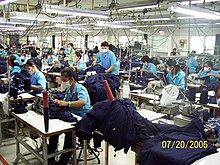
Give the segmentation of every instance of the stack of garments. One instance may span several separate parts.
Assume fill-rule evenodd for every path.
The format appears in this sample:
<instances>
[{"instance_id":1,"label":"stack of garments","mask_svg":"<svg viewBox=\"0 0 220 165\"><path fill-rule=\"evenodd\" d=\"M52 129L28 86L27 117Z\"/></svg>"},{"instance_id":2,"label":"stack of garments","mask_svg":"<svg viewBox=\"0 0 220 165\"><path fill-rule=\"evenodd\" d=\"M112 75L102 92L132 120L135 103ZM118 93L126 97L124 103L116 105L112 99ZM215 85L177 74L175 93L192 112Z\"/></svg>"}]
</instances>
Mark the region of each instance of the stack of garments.
<instances>
[{"instance_id":1,"label":"stack of garments","mask_svg":"<svg viewBox=\"0 0 220 165\"><path fill-rule=\"evenodd\" d=\"M76 127L76 134L81 142L83 139L91 140L93 131L97 129L98 130L103 133L103 138L110 144L115 147L115 151L120 150L124 148L124 152L126 153L132 145L133 148L137 142L143 141L150 138L150 136L154 135L160 132L160 129L158 128L149 121L145 119L137 112L135 107L133 103L128 99L115 99L111 104L107 101L100 102L95 104L91 110L79 121Z\"/></svg>"},{"instance_id":2,"label":"stack of garments","mask_svg":"<svg viewBox=\"0 0 220 165\"><path fill-rule=\"evenodd\" d=\"M96 71L96 73L105 73L105 71L106 69L102 66L98 64L95 65L90 67L83 71L81 71L80 70L79 75L86 75L87 72Z\"/></svg>"},{"instance_id":3,"label":"stack of garments","mask_svg":"<svg viewBox=\"0 0 220 165\"><path fill-rule=\"evenodd\" d=\"M103 101L108 99L107 98L106 91L103 82L103 80L107 80L110 86L112 92L115 97L116 97L116 90L119 91L120 83L118 77L112 74L108 73L99 73L94 75L93 75L88 78L82 85L87 89L90 97L91 105L93 105L97 102Z\"/></svg>"}]
</instances>

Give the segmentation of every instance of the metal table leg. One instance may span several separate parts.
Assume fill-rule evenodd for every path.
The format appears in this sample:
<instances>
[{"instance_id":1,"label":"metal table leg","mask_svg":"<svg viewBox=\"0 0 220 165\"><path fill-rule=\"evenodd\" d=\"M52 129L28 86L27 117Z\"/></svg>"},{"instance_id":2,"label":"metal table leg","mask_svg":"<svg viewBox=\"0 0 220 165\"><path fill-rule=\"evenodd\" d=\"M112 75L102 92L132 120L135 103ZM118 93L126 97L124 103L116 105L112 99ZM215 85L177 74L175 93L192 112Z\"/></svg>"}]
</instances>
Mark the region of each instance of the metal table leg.
<instances>
[{"instance_id":1,"label":"metal table leg","mask_svg":"<svg viewBox=\"0 0 220 165\"><path fill-rule=\"evenodd\" d=\"M108 165L109 163L109 158L108 160L109 152L109 145L106 141L105 144L105 165Z\"/></svg>"},{"instance_id":2,"label":"metal table leg","mask_svg":"<svg viewBox=\"0 0 220 165\"><path fill-rule=\"evenodd\" d=\"M87 140L83 140L83 149L84 161L84 165L87 165Z\"/></svg>"},{"instance_id":3,"label":"metal table leg","mask_svg":"<svg viewBox=\"0 0 220 165\"><path fill-rule=\"evenodd\" d=\"M18 139L19 131L18 122L20 121L16 120L15 121L15 133L16 147L16 158L14 162L13 163L13 164L17 164L19 160L20 148Z\"/></svg>"},{"instance_id":4,"label":"metal table leg","mask_svg":"<svg viewBox=\"0 0 220 165\"><path fill-rule=\"evenodd\" d=\"M48 149L47 142L47 138L43 136L42 139L43 137L43 156L44 160L43 165L48 165Z\"/></svg>"},{"instance_id":5,"label":"metal table leg","mask_svg":"<svg viewBox=\"0 0 220 165\"><path fill-rule=\"evenodd\" d=\"M76 151L76 138L75 131L72 131L72 146L74 147L73 152L73 165L77 165Z\"/></svg>"}]
</instances>

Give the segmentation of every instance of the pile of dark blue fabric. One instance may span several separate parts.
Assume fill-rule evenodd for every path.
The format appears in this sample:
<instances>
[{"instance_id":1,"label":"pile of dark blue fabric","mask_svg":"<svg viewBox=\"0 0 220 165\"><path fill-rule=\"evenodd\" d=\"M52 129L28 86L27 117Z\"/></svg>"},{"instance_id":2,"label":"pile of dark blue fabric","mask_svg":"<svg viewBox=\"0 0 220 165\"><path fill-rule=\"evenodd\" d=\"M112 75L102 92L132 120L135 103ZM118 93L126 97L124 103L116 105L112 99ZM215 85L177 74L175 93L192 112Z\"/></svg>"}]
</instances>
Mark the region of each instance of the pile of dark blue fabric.
<instances>
[{"instance_id":1,"label":"pile of dark blue fabric","mask_svg":"<svg viewBox=\"0 0 220 165\"><path fill-rule=\"evenodd\" d=\"M77 122L77 118L75 118L69 110L69 107L61 107L57 104L51 101L49 103L49 115L50 119L57 119L62 120L66 122ZM65 92L63 92L56 90L52 90L54 91L50 91L50 94L53 99L63 100L65 96Z\"/></svg>"},{"instance_id":2,"label":"pile of dark blue fabric","mask_svg":"<svg viewBox=\"0 0 220 165\"><path fill-rule=\"evenodd\" d=\"M154 135L160 132L160 129L155 126L149 121L145 119L137 112L135 107L132 102L128 99L115 99L111 104L107 101L100 102L95 104L91 110L83 117L81 121L79 121L76 127L76 134L81 142L84 139L90 140L92 136L93 131L97 129L98 130L103 133L103 138L110 144L115 147L115 151L120 150L124 148L124 152L127 153L127 152L131 146L135 146L136 142L143 141L150 138L151 135Z\"/></svg>"},{"instance_id":3,"label":"pile of dark blue fabric","mask_svg":"<svg viewBox=\"0 0 220 165\"><path fill-rule=\"evenodd\" d=\"M153 138L146 140L142 148L141 152L139 156L140 160L140 165L166 165L170 164L175 165L189 165L193 163L193 162L206 156L217 152L216 148L214 148L212 144L208 143L208 147L197 147L193 145L188 145L188 147L176 148L177 142L181 142L182 143L187 144L187 142L193 140L191 141L202 143L203 145L205 134L203 125L199 119L194 119L188 125L184 127L180 127L168 125L157 125L162 131L162 132ZM162 148L162 142L166 141L172 141L170 146L168 148L168 144L165 148ZM176 143L175 147L172 147L172 145L175 141ZM192 146L191 148L189 147Z\"/></svg>"},{"instance_id":4,"label":"pile of dark blue fabric","mask_svg":"<svg viewBox=\"0 0 220 165\"><path fill-rule=\"evenodd\" d=\"M0 74L3 74L7 72L7 65L6 61L0 61Z\"/></svg>"},{"instance_id":5,"label":"pile of dark blue fabric","mask_svg":"<svg viewBox=\"0 0 220 165\"><path fill-rule=\"evenodd\" d=\"M107 80L111 89L112 92L115 97L116 97L116 90L119 91L120 83L118 77L112 74L108 73L100 73L93 75L88 78L82 85L87 89L90 97L91 105L93 105L97 102L98 102L102 101L107 100L107 96L103 81L103 80Z\"/></svg>"},{"instance_id":6,"label":"pile of dark blue fabric","mask_svg":"<svg viewBox=\"0 0 220 165\"><path fill-rule=\"evenodd\" d=\"M96 71L96 73L105 73L105 71L106 69L102 66L98 64L95 65L90 67L83 71L81 71L80 70L79 75L86 75L86 73L92 71Z\"/></svg>"}]
</instances>

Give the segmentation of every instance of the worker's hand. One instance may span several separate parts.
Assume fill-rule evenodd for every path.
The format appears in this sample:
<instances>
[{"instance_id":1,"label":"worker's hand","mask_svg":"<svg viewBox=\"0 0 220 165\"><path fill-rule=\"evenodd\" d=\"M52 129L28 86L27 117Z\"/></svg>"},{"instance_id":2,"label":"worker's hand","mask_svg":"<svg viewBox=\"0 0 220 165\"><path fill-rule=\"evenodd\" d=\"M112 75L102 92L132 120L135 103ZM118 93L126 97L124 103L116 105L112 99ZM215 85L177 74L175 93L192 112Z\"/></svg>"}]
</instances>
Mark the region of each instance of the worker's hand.
<instances>
[{"instance_id":1,"label":"worker's hand","mask_svg":"<svg viewBox=\"0 0 220 165\"><path fill-rule=\"evenodd\" d=\"M3 77L7 77L7 75L5 74L1 74L0 76Z\"/></svg>"},{"instance_id":2,"label":"worker's hand","mask_svg":"<svg viewBox=\"0 0 220 165\"><path fill-rule=\"evenodd\" d=\"M213 76L213 74L209 73L207 73L207 76Z\"/></svg>"},{"instance_id":3,"label":"worker's hand","mask_svg":"<svg viewBox=\"0 0 220 165\"><path fill-rule=\"evenodd\" d=\"M105 70L105 73L108 73L108 70Z\"/></svg>"},{"instance_id":4,"label":"worker's hand","mask_svg":"<svg viewBox=\"0 0 220 165\"><path fill-rule=\"evenodd\" d=\"M68 59L70 58L66 57L64 59L65 62L69 60Z\"/></svg>"}]
</instances>

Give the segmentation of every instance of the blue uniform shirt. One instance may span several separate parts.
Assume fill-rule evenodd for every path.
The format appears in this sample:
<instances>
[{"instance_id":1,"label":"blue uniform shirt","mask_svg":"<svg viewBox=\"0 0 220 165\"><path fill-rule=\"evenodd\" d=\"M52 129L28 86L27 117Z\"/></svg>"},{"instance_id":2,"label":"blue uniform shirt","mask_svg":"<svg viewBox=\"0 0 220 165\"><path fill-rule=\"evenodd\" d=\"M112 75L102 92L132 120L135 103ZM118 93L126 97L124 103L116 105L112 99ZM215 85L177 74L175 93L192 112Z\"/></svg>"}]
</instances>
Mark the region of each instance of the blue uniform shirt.
<instances>
[{"instance_id":1,"label":"blue uniform shirt","mask_svg":"<svg viewBox=\"0 0 220 165\"><path fill-rule=\"evenodd\" d=\"M4 57L8 56L7 52L5 50L1 50L0 53L0 55L3 55Z\"/></svg>"},{"instance_id":2,"label":"blue uniform shirt","mask_svg":"<svg viewBox=\"0 0 220 165\"><path fill-rule=\"evenodd\" d=\"M96 59L96 63L100 63L101 61L101 65L106 69L108 69L112 66L117 65L116 61L116 57L114 53L112 51L108 50L106 54L106 56L104 56L104 52L101 51L98 55ZM118 75L117 67L115 67L110 73L117 75Z\"/></svg>"},{"instance_id":3,"label":"blue uniform shirt","mask_svg":"<svg viewBox=\"0 0 220 165\"><path fill-rule=\"evenodd\" d=\"M167 75L167 80L168 84L172 84L176 86L178 86L182 89L184 89L185 85L185 73L183 71L179 71L176 75L175 74L173 78L172 75L172 74L170 71Z\"/></svg>"},{"instance_id":4,"label":"blue uniform shirt","mask_svg":"<svg viewBox=\"0 0 220 165\"><path fill-rule=\"evenodd\" d=\"M220 75L218 71L210 70L212 71L208 72L202 71L200 75L200 78L205 78L207 74L207 73L216 74ZM219 80L215 77L213 76L210 76L210 83L215 83Z\"/></svg>"},{"instance_id":5,"label":"blue uniform shirt","mask_svg":"<svg viewBox=\"0 0 220 165\"><path fill-rule=\"evenodd\" d=\"M75 86L73 91L72 92L70 88L71 87L67 88L65 95L64 101L74 101L81 100L87 103L86 104L86 105L82 107L72 107L70 108L71 112L77 115L82 116L89 111L90 107L90 100L88 92L86 88L82 85L76 82Z\"/></svg>"},{"instance_id":6,"label":"blue uniform shirt","mask_svg":"<svg viewBox=\"0 0 220 165\"><path fill-rule=\"evenodd\" d=\"M18 66L13 66L10 72L10 76L12 76L16 73L20 73L21 71L20 67ZM6 75L8 75L8 72L6 72Z\"/></svg>"},{"instance_id":7,"label":"blue uniform shirt","mask_svg":"<svg viewBox=\"0 0 220 165\"><path fill-rule=\"evenodd\" d=\"M190 75L192 73L196 73L196 69L198 66L198 64L196 60L193 56L189 56L188 63L187 63L189 70Z\"/></svg>"},{"instance_id":8,"label":"blue uniform shirt","mask_svg":"<svg viewBox=\"0 0 220 165\"><path fill-rule=\"evenodd\" d=\"M77 66L81 69L79 70L85 70L86 69L86 65L85 62L81 61L83 60L81 59L76 63L77 62L73 62L73 66Z\"/></svg>"},{"instance_id":9,"label":"blue uniform shirt","mask_svg":"<svg viewBox=\"0 0 220 165\"><path fill-rule=\"evenodd\" d=\"M17 54L13 54L13 56L15 56L17 61L19 65L20 66L24 65L23 64L20 58Z\"/></svg>"},{"instance_id":10,"label":"blue uniform shirt","mask_svg":"<svg viewBox=\"0 0 220 165\"><path fill-rule=\"evenodd\" d=\"M151 71L153 75L157 76L156 66L152 63L148 63L148 66L144 65L143 64L142 70L150 70Z\"/></svg>"},{"instance_id":11,"label":"blue uniform shirt","mask_svg":"<svg viewBox=\"0 0 220 165\"><path fill-rule=\"evenodd\" d=\"M52 57L47 59L46 62L47 63L49 64L56 60L56 57L52 56Z\"/></svg>"},{"instance_id":12,"label":"blue uniform shirt","mask_svg":"<svg viewBox=\"0 0 220 165\"><path fill-rule=\"evenodd\" d=\"M46 79L43 73L38 70L33 74L35 75L31 75L30 79L31 77L31 85L35 85L38 86L44 90L46 90ZM37 94L42 92L43 91L34 90L34 93Z\"/></svg>"}]
</instances>

